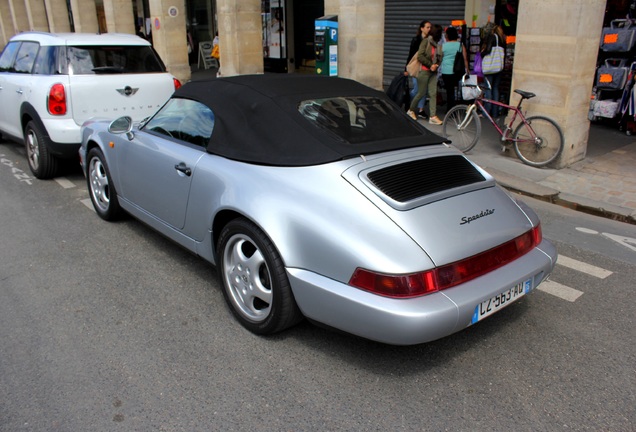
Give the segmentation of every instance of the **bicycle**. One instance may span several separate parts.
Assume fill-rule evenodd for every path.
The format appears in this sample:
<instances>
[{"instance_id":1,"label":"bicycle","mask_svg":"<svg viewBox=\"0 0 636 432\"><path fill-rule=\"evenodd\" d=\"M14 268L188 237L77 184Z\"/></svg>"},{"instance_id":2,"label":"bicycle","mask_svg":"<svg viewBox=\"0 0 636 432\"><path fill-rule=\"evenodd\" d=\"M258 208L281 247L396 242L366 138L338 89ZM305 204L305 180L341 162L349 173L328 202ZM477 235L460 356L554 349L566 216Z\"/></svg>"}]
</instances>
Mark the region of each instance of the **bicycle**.
<instances>
[{"instance_id":1,"label":"bicycle","mask_svg":"<svg viewBox=\"0 0 636 432\"><path fill-rule=\"evenodd\" d=\"M535 167L542 167L548 165L560 156L564 147L564 139L562 131L558 124L550 118L542 116L532 116L526 118L521 110L521 105L524 99L530 99L537 96L533 93L517 89L513 91L522 97L516 106L510 105L483 97L482 88L478 85L464 83L466 77L462 77L462 85L477 88L479 93L474 102L469 105L458 105L452 108L445 116L442 127L444 136L451 140L452 145L465 153L471 150L477 143L481 134L481 121L478 111L493 124L499 134L504 145L512 144L519 159L526 164ZM510 121L502 130L484 107L484 103L490 103L514 111ZM518 117L521 122L515 127L514 132L510 134ZM489 80L484 80L488 85L490 89Z\"/></svg>"}]
</instances>

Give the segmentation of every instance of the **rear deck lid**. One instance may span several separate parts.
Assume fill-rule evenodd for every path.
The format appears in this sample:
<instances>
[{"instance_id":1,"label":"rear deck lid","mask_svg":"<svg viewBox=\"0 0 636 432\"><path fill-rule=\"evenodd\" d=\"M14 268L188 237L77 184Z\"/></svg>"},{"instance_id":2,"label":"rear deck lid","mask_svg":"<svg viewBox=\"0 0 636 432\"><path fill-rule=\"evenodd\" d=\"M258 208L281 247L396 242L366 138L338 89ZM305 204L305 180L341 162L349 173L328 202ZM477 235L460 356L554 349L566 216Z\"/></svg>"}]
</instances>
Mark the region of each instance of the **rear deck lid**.
<instances>
[{"instance_id":1,"label":"rear deck lid","mask_svg":"<svg viewBox=\"0 0 636 432\"><path fill-rule=\"evenodd\" d=\"M525 214L507 194L497 185L492 177L457 152L439 146L434 148L388 155L380 158L370 159L347 170L343 175L348 181L375 204L425 251L437 266L448 264L490 249L516 237L531 229L532 223Z\"/></svg>"}]
</instances>

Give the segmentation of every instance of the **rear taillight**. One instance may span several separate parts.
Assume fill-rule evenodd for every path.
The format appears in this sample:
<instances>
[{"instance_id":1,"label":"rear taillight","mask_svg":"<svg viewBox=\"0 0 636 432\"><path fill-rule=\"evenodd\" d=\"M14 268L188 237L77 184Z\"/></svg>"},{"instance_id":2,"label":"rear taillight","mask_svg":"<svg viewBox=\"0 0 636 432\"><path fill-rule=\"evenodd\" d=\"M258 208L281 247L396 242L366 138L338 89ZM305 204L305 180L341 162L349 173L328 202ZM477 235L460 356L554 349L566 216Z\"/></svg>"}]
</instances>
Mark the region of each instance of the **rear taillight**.
<instances>
[{"instance_id":1,"label":"rear taillight","mask_svg":"<svg viewBox=\"0 0 636 432\"><path fill-rule=\"evenodd\" d=\"M52 86L49 92L48 99L48 112L52 115L66 115L67 110L66 98L64 84L58 83Z\"/></svg>"},{"instance_id":2,"label":"rear taillight","mask_svg":"<svg viewBox=\"0 0 636 432\"><path fill-rule=\"evenodd\" d=\"M454 263L423 272L405 275L389 275L358 268L351 277L349 285L381 295L394 298L405 298L421 296L456 286L488 273L513 261L524 255L541 243L542 239L541 227L538 225L529 231L501 245L489 250Z\"/></svg>"},{"instance_id":3,"label":"rear taillight","mask_svg":"<svg viewBox=\"0 0 636 432\"><path fill-rule=\"evenodd\" d=\"M175 90L179 89L182 85L180 81L176 78L173 78L174 88Z\"/></svg>"}]
</instances>

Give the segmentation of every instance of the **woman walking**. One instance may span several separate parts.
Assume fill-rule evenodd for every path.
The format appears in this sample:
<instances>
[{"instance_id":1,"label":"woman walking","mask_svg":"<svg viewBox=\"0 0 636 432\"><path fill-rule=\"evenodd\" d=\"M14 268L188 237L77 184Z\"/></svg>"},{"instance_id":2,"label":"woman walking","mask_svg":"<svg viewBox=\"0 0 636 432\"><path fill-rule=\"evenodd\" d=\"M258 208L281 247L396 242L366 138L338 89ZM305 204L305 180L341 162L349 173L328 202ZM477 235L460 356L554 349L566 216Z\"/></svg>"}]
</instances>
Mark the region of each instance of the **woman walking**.
<instances>
[{"instance_id":1,"label":"woman walking","mask_svg":"<svg viewBox=\"0 0 636 432\"><path fill-rule=\"evenodd\" d=\"M406 67L412 58L418 51L423 38L427 38L432 26L431 21L422 20L419 26L416 34L411 41L409 52L406 62L404 75L408 77L408 72L406 72ZM416 77L411 77L411 84L410 97L412 101L418 92L418 82ZM425 100L423 97L418 104L417 110L417 114L419 117L426 118L424 110Z\"/></svg>"},{"instance_id":2,"label":"woman walking","mask_svg":"<svg viewBox=\"0 0 636 432\"><path fill-rule=\"evenodd\" d=\"M421 99L428 93L430 108L429 124L441 125L442 121L436 116L437 92L437 74L439 66L438 46L437 44L441 38L442 32L442 27L436 24L432 26L429 36L423 39L417 53L417 58L423 66L417 77L418 93L411 102L410 108L407 114L417 121L417 117L415 111Z\"/></svg>"}]
</instances>

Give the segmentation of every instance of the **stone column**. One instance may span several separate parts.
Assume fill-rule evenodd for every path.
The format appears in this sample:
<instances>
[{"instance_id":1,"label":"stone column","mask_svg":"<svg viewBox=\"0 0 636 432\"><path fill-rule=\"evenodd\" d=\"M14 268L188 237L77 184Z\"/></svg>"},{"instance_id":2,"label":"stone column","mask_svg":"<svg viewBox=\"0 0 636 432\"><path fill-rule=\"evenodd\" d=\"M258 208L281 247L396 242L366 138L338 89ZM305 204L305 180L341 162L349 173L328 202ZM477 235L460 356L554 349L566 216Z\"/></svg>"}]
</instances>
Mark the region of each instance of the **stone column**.
<instances>
[{"instance_id":1,"label":"stone column","mask_svg":"<svg viewBox=\"0 0 636 432\"><path fill-rule=\"evenodd\" d=\"M3 40L0 40L2 48L2 50L9 40L17 31L14 27L11 10L8 2L0 1L0 36Z\"/></svg>"},{"instance_id":2,"label":"stone column","mask_svg":"<svg viewBox=\"0 0 636 432\"><path fill-rule=\"evenodd\" d=\"M261 0L217 0L217 7L219 34L220 61L222 74L226 76L263 73L264 69L261 11Z\"/></svg>"},{"instance_id":3,"label":"stone column","mask_svg":"<svg viewBox=\"0 0 636 432\"><path fill-rule=\"evenodd\" d=\"M353 79L373 88L382 90L383 86L384 34L385 0L325 0L325 15L338 15L338 76Z\"/></svg>"},{"instance_id":4,"label":"stone column","mask_svg":"<svg viewBox=\"0 0 636 432\"><path fill-rule=\"evenodd\" d=\"M169 72L183 83L187 82L191 77L191 72L188 60L186 25L186 10L184 0L149 0L151 20L151 29L153 45L168 68Z\"/></svg>"},{"instance_id":5,"label":"stone column","mask_svg":"<svg viewBox=\"0 0 636 432\"><path fill-rule=\"evenodd\" d=\"M99 30L96 8L94 0L70 0L73 18L74 30L77 33L97 33Z\"/></svg>"},{"instance_id":6,"label":"stone column","mask_svg":"<svg viewBox=\"0 0 636 432\"><path fill-rule=\"evenodd\" d=\"M48 27L48 31L53 32L70 32L70 25L67 5L65 0L44 0L44 4L45 8Z\"/></svg>"},{"instance_id":7,"label":"stone column","mask_svg":"<svg viewBox=\"0 0 636 432\"><path fill-rule=\"evenodd\" d=\"M6 26L4 18L3 9L2 5L0 5L0 50L2 50L7 43L10 36L6 34L5 28Z\"/></svg>"},{"instance_id":8,"label":"stone column","mask_svg":"<svg viewBox=\"0 0 636 432\"><path fill-rule=\"evenodd\" d=\"M9 16L12 21L13 27L13 32L12 36L22 31L26 31L30 30L30 25L27 12L26 6L23 0L8 0L9 12Z\"/></svg>"},{"instance_id":9,"label":"stone column","mask_svg":"<svg viewBox=\"0 0 636 432\"><path fill-rule=\"evenodd\" d=\"M528 115L544 115L552 118L560 125L564 133L565 143L564 152L557 164L558 169L585 158L589 128L588 112L596 65L606 0L584 0L564 2L560 0L534 0L532 1L521 1L519 6L512 89L517 88L536 93L537 97L523 102ZM511 102L516 103L519 96L511 92Z\"/></svg>"},{"instance_id":10,"label":"stone column","mask_svg":"<svg viewBox=\"0 0 636 432\"><path fill-rule=\"evenodd\" d=\"M49 31L46 15L45 5L42 1L34 0L25 0L25 5L27 13L29 19L30 29L38 31Z\"/></svg>"},{"instance_id":11,"label":"stone column","mask_svg":"<svg viewBox=\"0 0 636 432\"><path fill-rule=\"evenodd\" d=\"M132 3L131 0L103 0L103 4L107 30L110 33L121 33L136 34Z\"/></svg>"}]
</instances>

